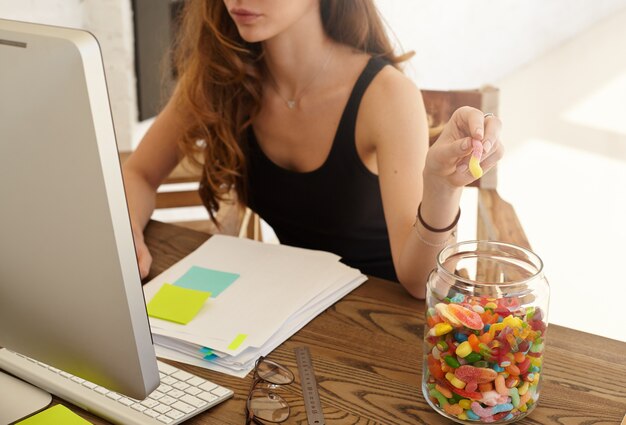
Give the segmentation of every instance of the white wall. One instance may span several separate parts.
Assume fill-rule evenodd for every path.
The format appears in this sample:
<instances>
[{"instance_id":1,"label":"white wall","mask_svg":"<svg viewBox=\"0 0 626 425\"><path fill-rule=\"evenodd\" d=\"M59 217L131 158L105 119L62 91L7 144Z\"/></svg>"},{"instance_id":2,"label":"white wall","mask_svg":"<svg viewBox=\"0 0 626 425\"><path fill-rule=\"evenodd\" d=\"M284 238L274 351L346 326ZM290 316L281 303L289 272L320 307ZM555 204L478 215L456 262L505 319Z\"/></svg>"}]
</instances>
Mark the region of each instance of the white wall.
<instances>
[{"instance_id":1,"label":"white wall","mask_svg":"<svg viewBox=\"0 0 626 425\"><path fill-rule=\"evenodd\" d=\"M0 18L87 29L98 38L102 51L118 144L121 150L130 150L138 116L135 84L132 16L130 0L0 0Z\"/></svg>"},{"instance_id":2,"label":"white wall","mask_svg":"<svg viewBox=\"0 0 626 425\"><path fill-rule=\"evenodd\" d=\"M625 0L402 0L376 0L377 5L398 39L404 50L414 50L416 54L406 71L422 88L439 89L452 89L475 88L485 84L493 83L542 53L558 45L595 22L626 6Z\"/></svg>"}]
</instances>

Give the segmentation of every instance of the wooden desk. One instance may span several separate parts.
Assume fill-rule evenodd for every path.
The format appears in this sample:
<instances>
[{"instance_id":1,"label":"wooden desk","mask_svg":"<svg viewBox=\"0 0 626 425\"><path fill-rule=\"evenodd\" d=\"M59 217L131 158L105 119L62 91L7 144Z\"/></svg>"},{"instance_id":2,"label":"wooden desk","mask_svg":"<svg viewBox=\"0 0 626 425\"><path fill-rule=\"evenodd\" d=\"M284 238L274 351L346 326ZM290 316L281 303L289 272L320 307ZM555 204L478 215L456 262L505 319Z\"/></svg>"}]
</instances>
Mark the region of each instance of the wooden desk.
<instances>
[{"instance_id":1,"label":"wooden desk","mask_svg":"<svg viewBox=\"0 0 626 425\"><path fill-rule=\"evenodd\" d=\"M269 358L291 367L297 381L280 392L290 403L292 414L285 424L307 424L293 349L299 346L308 346L311 351L325 417L327 424L450 424L428 406L421 393L422 344L424 317L424 302L412 298L397 284L372 278L319 316L270 354ZM540 404L531 415L517 423L524 424L619 424L626 411L626 343L616 341L550 324L547 339L547 349ZM153 221L147 229L146 236L154 258L151 278L202 243L209 235ZM234 398L189 421L193 424L245 424L244 407L251 378L240 379L199 368L178 363L177 366L235 390ZM77 409L86 418L96 424L106 424L103 420Z\"/></svg>"}]
</instances>

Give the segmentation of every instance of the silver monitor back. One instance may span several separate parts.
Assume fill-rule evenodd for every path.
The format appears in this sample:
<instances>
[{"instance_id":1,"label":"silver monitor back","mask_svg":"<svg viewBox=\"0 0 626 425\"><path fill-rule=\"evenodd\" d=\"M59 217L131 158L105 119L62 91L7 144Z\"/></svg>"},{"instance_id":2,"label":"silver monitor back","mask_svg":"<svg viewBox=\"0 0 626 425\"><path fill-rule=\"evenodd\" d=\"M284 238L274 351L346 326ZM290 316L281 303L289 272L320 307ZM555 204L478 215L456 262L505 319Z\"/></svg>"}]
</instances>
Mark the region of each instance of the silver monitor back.
<instances>
[{"instance_id":1,"label":"silver monitor back","mask_svg":"<svg viewBox=\"0 0 626 425\"><path fill-rule=\"evenodd\" d=\"M0 345L137 399L142 399L159 385L159 378L133 243L100 50L95 37L84 31L4 20L0 20Z\"/></svg>"}]
</instances>

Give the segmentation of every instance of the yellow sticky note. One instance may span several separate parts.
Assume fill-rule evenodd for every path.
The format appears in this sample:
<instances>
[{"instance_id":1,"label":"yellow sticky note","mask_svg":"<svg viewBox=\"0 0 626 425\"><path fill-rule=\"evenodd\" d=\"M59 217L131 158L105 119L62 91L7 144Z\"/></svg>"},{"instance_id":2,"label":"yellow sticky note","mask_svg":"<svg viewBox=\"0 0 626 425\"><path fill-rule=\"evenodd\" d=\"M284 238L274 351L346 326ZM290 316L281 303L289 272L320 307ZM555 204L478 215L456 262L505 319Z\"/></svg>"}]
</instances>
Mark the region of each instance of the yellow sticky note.
<instances>
[{"instance_id":1,"label":"yellow sticky note","mask_svg":"<svg viewBox=\"0 0 626 425\"><path fill-rule=\"evenodd\" d=\"M57 425L61 424L66 425L90 425L91 423L76 414L63 405L56 405L37 414L17 423L16 425Z\"/></svg>"},{"instance_id":2,"label":"yellow sticky note","mask_svg":"<svg viewBox=\"0 0 626 425\"><path fill-rule=\"evenodd\" d=\"M249 335L245 334L238 334L230 344L227 348L231 350L236 350L243 342L247 337Z\"/></svg>"},{"instance_id":3,"label":"yellow sticky note","mask_svg":"<svg viewBox=\"0 0 626 425\"><path fill-rule=\"evenodd\" d=\"M210 292L199 291L165 283L154 296L147 306L148 316L170 321L181 324L186 324L192 320L199 312L207 299L211 296Z\"/></svg>"}]
</instances>

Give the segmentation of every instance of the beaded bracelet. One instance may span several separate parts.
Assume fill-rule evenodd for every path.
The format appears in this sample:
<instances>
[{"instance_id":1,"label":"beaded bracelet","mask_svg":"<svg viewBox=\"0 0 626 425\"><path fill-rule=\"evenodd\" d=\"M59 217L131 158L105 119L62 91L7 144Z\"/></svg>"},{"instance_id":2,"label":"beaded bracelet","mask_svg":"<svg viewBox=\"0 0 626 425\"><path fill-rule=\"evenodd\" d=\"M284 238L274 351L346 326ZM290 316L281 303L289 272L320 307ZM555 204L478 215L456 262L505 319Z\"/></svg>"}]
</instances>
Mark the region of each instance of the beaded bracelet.
<instances>
[{"instance_id":1,"label":"beaded bracelet","mask_svg":"<svg viewBox=\"0 0 626 425\"><path fill-rule=\"evenodd\" d=\"M426 245L432 247L441 247L446 245L452 240L453 242L456 238L456 231L454 231L443 241L435 243L436 242L431 242L427 240L422 236L417 227L418 226L414 226L419 240Z\"/></svg>"},{"instance_id":2,"label":"beaded bracelet","mask_svg":"<svg viewBox=\"0 0 626 425\"><path fill-rule=\"evenodd\" d=\"M438 233L442 233L447 232L453 229L457 225L460 218L461 211L460 206L456 216L451 224L445 228L441 229L435 228L427 224L424 220L421 214L421 201L417 211L417 218L424 228L432 232Z\"/></svg>"}]
</instances>

